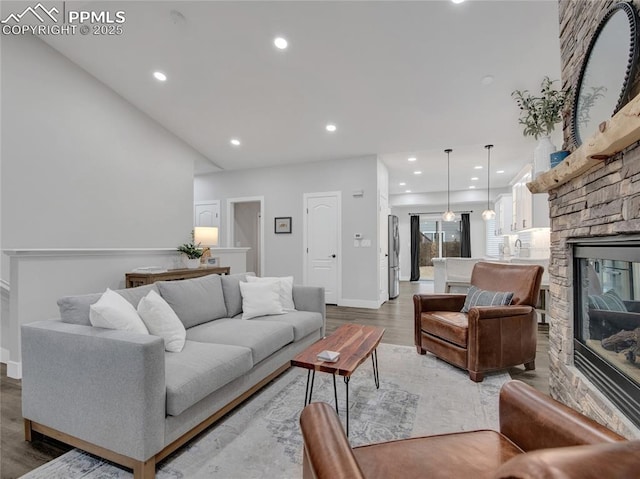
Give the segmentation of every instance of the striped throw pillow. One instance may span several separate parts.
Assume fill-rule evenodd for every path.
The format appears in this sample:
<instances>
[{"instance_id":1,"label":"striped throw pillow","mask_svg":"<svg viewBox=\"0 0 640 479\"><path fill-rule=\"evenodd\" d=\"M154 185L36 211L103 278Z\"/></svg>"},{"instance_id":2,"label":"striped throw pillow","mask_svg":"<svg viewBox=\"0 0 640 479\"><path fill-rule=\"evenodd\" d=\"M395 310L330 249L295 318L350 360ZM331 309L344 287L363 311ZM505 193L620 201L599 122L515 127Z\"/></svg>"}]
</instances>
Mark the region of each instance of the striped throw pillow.
<instances>
[{"instance_id":1,"label":"striped throw pillow","mask_svg":"<svg viewBox=\"0 0 640 479\"><path fill-rule=\"evenodd\" d=\"M595 309L619 312L627 312L627 309L623 301L617 293L613 290L610 290L601 295L588 295L588 304L590 309Z\"/></svg>"},{"instance_id":2,"label":"striped throw pillow","mask_svg":"<svg viewBox=\"0 0 640 479\"><path fill-rule=\"evenodd\" d=\"M461 311L462 312L467 314L472 307L481 306L491 306L508 305L511 303L514 292L504 292L488 291L480 289L474 286L471 286L467 294L464 305Z\"/></svg>"}]
</instances>

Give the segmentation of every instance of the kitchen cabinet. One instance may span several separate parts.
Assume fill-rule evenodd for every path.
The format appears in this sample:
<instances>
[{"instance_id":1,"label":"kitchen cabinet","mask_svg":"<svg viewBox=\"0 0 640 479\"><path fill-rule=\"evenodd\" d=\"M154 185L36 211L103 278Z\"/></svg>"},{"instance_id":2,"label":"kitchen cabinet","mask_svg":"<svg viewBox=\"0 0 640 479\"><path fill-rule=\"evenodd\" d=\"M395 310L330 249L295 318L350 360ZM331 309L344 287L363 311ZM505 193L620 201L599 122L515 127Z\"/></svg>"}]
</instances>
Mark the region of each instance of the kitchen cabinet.
<instances>
[{"instance_id":1,"label":"kitchen cabinet","mask_svg":"<svg viewBox=\"0 0 640 479\"><path fill-rule=\"evenodd\" d=\"M550 227L549 214L548 195L544 194L532 194L525 185L532 180L533 166L530 164L524 167L512 182L512 215L513 233L534 228Z\"/></svg>"},{"instance_id":2,"label":"kitchen cabinet","mask_svg":"<svg viewBox=\"0 0 640 479\"><path fill-rule=\"evenodd\" d=\"M495 224L495 236L500 236L512 234L513 223L512 214L513 205L512 194L502 194L504 195L499 195L494 204L494 208L496 213Z\"/></svg>"}]
</instances>

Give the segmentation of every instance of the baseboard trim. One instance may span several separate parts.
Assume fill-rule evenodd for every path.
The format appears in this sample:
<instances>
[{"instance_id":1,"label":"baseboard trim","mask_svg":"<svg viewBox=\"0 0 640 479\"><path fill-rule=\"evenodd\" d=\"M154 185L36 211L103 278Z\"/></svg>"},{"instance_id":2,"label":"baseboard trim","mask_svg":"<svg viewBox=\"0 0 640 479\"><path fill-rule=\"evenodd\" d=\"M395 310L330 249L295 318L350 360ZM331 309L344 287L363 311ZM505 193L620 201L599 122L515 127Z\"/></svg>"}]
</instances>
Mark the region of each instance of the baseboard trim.
<instances>
[{"instance_id":1,"label":"baseboard trim","mask_svg":"<svg viewBox=\"0 0 640 479\"><path fill-rule=\"evenodd\" d=\"M22 379L22 367L21 362L9 361L7 361L7 376L14 379Z\"/></svg>"},{"instance_id":2,"label":"baseboard trim","mask_svg":"<svg viewBox=\"0 0 640 479\"><path fill-rule=\"evenodd\" d=\"M358 308L375 309L379 309L380 305L378 300L357 300L343 299L338 302L338 306L351 307Z\"/></svg>"}]
</instances>

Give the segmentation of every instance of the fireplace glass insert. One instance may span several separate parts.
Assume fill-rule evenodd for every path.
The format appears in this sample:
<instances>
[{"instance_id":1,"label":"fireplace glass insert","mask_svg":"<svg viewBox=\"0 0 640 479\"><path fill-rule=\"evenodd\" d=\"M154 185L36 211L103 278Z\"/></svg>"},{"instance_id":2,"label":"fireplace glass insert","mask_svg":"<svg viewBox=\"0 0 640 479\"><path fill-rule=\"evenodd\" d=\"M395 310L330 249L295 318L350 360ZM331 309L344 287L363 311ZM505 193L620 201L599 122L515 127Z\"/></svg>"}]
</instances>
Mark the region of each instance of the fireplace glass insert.
<instances>
[{"instance_id":1,"label":"fireplace glass insert","mask_svg":"<svg viewBox=\"0 0 640 479\"><path fill-rule=\"evenodd\" d=\"M640 427L640 238L601 239L575 243L574 248L575 295L574 310L574 357L576 367L634 423Z\"/></svg>"}]
</instances>

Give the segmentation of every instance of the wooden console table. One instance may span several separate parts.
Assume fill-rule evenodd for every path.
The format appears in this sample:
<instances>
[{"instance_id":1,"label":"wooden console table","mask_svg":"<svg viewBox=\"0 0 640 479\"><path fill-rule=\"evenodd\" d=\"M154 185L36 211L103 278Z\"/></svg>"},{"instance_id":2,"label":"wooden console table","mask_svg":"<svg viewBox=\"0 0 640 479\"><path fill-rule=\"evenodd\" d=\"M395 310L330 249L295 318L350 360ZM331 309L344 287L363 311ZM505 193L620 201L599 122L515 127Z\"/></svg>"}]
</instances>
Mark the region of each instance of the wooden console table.
<instances>
[{"instance_id":1,"label":"wooden console table","mask_svg":"<svg viewBox=\"0 0 640 479\"><path fill-rule=\"evenodd\" d=\"M222 274L226 275L230 274L230 267L202 267L194 269L174 269L162 272L149 273L141 272L136 272L126 273L126 288L130 288L154 283L157 281L171 281L189 279L214 274Z\"/></svg>"}]
</instances>

